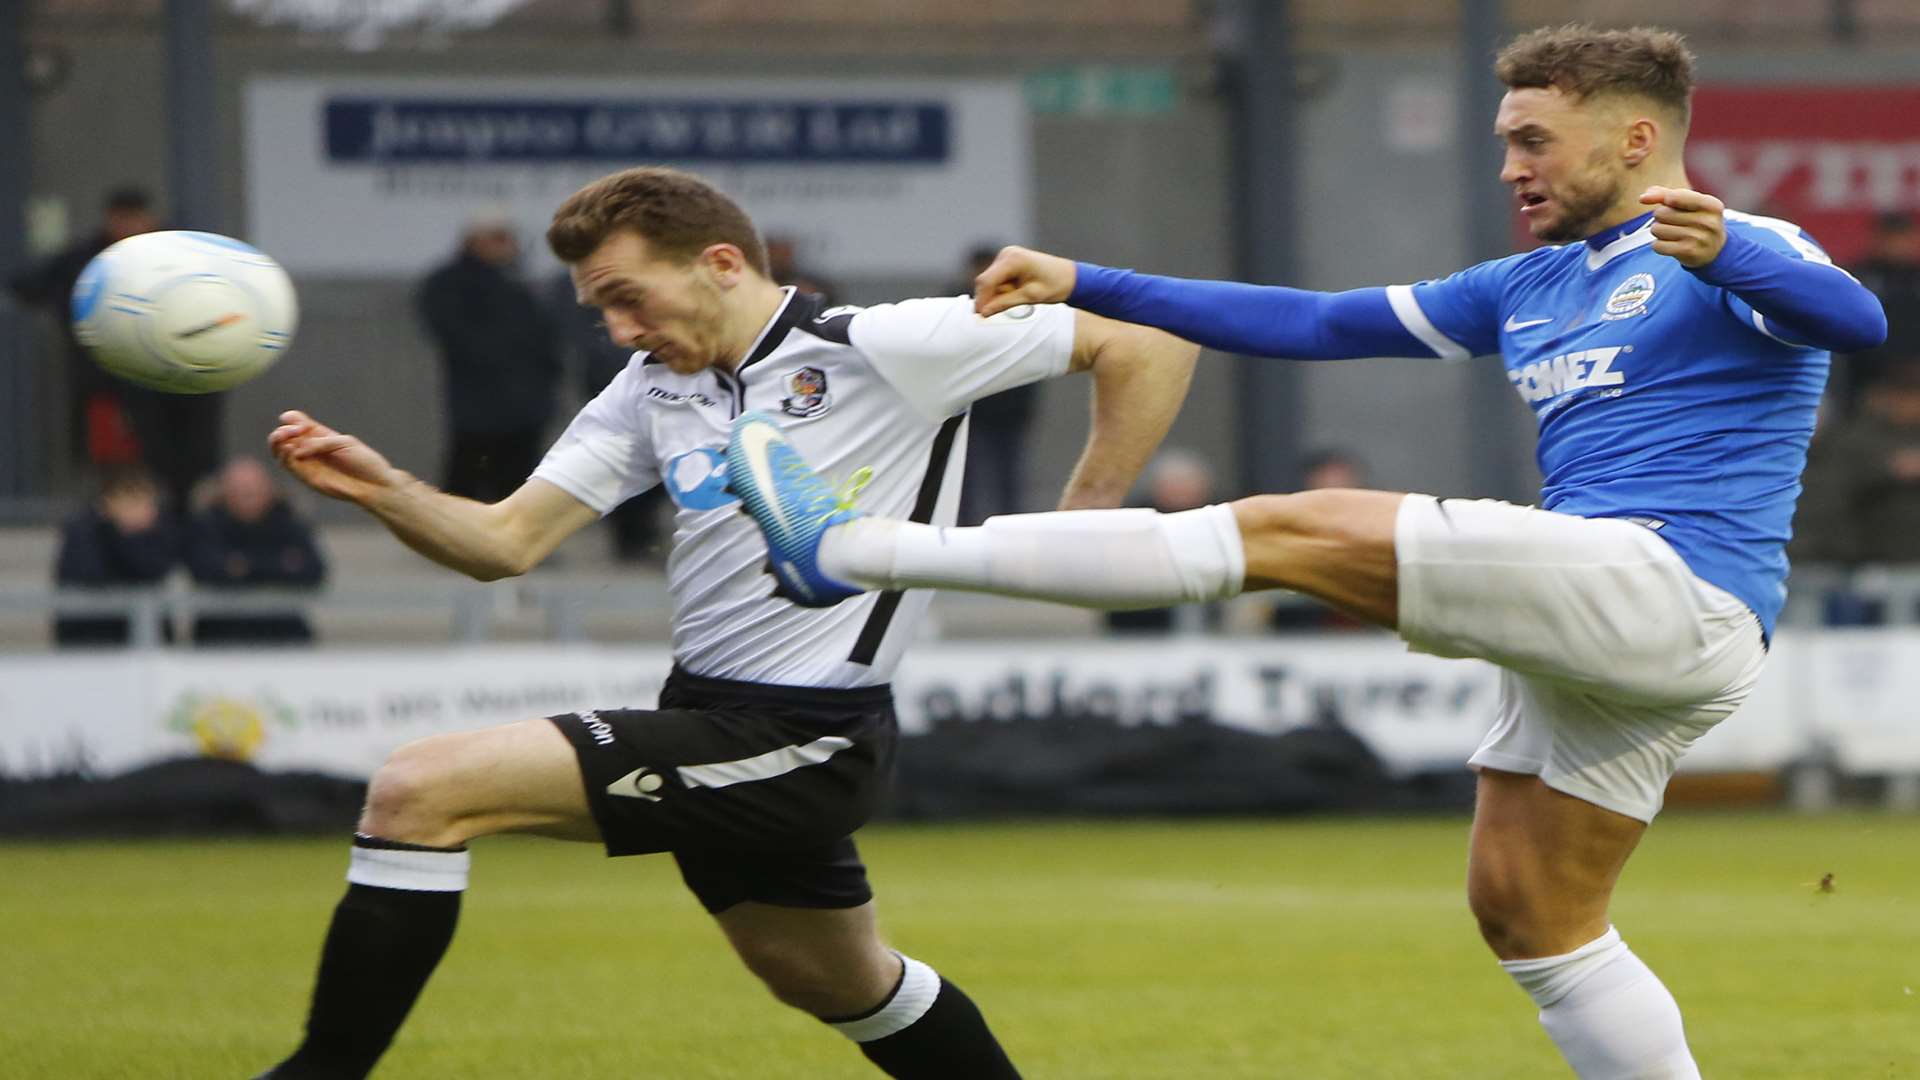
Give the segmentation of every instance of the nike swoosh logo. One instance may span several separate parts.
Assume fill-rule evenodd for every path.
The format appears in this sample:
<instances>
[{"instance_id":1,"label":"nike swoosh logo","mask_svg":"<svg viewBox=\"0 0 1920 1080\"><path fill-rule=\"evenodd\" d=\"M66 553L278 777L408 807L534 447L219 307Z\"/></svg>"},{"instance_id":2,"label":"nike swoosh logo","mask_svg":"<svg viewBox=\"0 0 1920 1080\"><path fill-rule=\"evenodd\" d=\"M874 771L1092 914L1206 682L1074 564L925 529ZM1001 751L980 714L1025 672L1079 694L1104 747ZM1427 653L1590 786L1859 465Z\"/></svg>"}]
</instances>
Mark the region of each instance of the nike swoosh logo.
<instances>
[{"instance_id":1,"label":"nike swoosh logo","mask_svg":"<svg viewBox=\"0 0 1920 1080\"><path fill-rule=\"evenodd\" d=\"M778 522L783 531L791 531L792 527L779 506L778 501L774 496L775 488L769 460L764 448L776 439L777 434L769 424L755 423L747 426L740 433L743 448L746 452L752 479L762 494L761 502Z\"/></svg>"},{"instance_id":2,"label":"nike swoosh logo","mask_svg":"<svg viewBox=\"0 0 1920 1080\"><path fill-rule=\"evenodd\" d=\"M1523 321L1517 321L1515 316L1510 316L1505 323L1505 331L1511 333L1528 327L1540 325L1552 322L1553 318L1545 318Z\"/></svg>"}]
</instances>

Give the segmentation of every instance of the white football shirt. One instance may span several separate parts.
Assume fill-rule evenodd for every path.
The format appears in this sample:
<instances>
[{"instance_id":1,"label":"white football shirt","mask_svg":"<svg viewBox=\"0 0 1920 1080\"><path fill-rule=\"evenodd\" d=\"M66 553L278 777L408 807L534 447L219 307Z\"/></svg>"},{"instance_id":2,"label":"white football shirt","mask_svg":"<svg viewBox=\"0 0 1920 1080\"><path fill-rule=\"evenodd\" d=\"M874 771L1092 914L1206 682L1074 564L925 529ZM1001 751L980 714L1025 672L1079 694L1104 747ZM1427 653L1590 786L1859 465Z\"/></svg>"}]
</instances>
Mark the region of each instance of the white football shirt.
<instances>
[{"instance_id":1,"label":"white football shirt","mask_svg":"<svg viewBox=\"0 0 1920 1080\"><path fill-rule=\"evenodd\" d=\"M667 578L673 600L672 637L677 663L692 674L753 682L833 688L886 683L932 597L928 591L865 594L824 609L802 608L773 595L764 540L723 485L730 422L743 411L759 410L775 417L809 463L835 483L865 465L875 473L858 506L877 515L950 525L957 515L970 403L996 392L1067 372L1074 339L1074 312L1063 306L1024 307L981 320L966 297L916 299L864 308L821 309L817 296L791 291L734 374L714 369L683 376L640 353L580 412L534 472L602 513L663 482L677 507Z\"/></svg>"}]
</instances>

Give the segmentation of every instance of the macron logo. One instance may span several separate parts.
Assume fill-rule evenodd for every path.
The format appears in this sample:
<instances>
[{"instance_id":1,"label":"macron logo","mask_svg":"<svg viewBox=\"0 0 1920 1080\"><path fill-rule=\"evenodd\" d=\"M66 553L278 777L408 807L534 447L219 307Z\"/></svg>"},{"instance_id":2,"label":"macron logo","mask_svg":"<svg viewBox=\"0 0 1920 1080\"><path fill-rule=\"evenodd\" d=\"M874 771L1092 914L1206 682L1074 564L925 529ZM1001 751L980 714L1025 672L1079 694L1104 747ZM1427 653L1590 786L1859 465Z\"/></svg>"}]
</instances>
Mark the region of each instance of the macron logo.
<instances>
[{"instance_id":1,"label":"macron logo","mask_svg":"<svg viewBox=\"0 0 1920 1080\"><path fill-rule=\"evenodd\" d=\"M1577 389L1618 386L1624 383L1624 373L1612 369L1613 361L1624 351L1621 346L1576 351L1533 363L1506 373L1525 401L1536 404Z\"/></svg>"}]
</instances>

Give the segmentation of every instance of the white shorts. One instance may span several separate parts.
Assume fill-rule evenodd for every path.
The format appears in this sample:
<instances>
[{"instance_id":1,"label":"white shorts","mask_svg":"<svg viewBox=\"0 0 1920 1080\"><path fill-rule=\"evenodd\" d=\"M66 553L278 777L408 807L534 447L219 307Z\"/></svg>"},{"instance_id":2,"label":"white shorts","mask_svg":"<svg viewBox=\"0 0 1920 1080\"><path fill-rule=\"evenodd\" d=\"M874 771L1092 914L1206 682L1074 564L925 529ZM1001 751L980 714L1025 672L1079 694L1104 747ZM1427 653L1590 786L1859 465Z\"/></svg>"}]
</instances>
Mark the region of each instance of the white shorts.
<instances>
[{"instance_id":1,"label":"white shorts","mask_svg":"<svg viewBox=\"0 0 1920 1080\"><path fill-rule=\"evenodd\" d=\"M1494 501L1408 495L1396 517L1400 633L1415 650L1442 656L1483 658L1504 668L1499 712L1492 730L1469 760L1473 766L1536 775L1556 790L1642 821L1651 821L1662 805L1665 787L1685 749L1745 700L1759 676L1765 655L1759 620L1742 601L1696 576L1670 546L1650 529L1621 519L1588 519Z\"/></svg>"}]
</instances>

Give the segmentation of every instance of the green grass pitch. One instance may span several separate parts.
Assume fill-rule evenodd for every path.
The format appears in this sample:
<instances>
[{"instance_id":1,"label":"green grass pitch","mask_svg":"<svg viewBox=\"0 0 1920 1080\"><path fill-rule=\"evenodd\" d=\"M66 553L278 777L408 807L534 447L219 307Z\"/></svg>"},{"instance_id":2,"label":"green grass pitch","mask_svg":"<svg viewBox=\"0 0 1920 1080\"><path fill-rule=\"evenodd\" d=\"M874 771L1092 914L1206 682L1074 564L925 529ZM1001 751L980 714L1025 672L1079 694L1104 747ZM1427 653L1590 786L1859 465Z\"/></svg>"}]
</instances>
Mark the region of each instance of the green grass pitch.
<instances>
[{"instance_id":1,"label":"green grass pitch","mask_svg":"<svg viewBox=\"0 0 1920 1080\"><path fill-rule=\"evenodd\" d=\"M968 988L1031 1080L1302 1078L1531 1078L1567 1076L1529 1005L1479 944L1463 901L1464 819L881 826L862 833L890 939ZM343 841L12 844L0 847L0 1069L5 1078L245 1078L277 1059L295 1041L323 927L342 886ZM829 1078L878 1077L839 1036L775 1004L739 966L664 858L606 860L593 848L521 838L480 842L459 937L378 1075L382 1078ZM1624 935L1676 991L1706 1077L1743 1079L1920 1077L1920 818L1689 813L1658 822L1629 869L1614 911Z\"/></svg>"}]
</instances>

